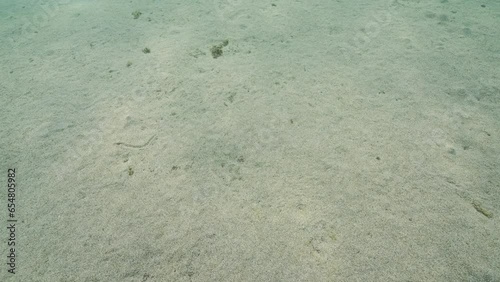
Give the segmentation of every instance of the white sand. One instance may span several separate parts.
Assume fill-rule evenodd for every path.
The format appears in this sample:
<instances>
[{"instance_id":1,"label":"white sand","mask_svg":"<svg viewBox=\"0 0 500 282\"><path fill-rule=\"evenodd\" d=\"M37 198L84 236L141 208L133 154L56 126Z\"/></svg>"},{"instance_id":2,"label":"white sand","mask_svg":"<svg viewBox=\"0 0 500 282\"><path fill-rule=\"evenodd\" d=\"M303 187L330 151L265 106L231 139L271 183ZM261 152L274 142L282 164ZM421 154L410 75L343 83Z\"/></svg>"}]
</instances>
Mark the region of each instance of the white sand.
<instances>
[{"instance_id":1,"label":"white sand","mask_svg":"<svg viewBox=\"0 0 500 282\"><path fill-rule=\"evenodd\" d=\"M8 168L17 168L17 255L15 276L7 273L7 229L2 228L0 281L500 281L500 2L492 0L471 1L465 0L275 1L212 0L208 1L28 0L1 2L0 150L3 188ZM6 225L7 190L1 189L1 217ZM221 57L213 59L210 48L228 40ZM142 12L137 20L131 15L134 11Z\"/></svg>"}]
</instances>

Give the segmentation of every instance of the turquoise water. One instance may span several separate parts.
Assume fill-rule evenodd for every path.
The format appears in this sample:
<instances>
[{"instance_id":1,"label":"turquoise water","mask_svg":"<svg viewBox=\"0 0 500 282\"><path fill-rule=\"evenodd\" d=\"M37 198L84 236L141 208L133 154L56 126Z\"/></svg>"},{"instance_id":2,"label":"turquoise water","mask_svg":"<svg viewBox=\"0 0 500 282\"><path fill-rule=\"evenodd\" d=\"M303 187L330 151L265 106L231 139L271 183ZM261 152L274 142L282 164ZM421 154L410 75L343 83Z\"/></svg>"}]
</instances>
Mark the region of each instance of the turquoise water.
<instances>
[{"instance_id":1,"label":"turquoise water","mask_svg":"<svg viewBox=\"0 0 500 282\"><path fill-rule=\"evenodd\" d=\"M1 281L499 281L500 147L500 4L495 1L380 0L366 1L261 1L220 0L200 1L139 1L28 0L0 2L1 119L0 160L5 185L0 194L2 207Z\"/></svg>"}]
</instances>

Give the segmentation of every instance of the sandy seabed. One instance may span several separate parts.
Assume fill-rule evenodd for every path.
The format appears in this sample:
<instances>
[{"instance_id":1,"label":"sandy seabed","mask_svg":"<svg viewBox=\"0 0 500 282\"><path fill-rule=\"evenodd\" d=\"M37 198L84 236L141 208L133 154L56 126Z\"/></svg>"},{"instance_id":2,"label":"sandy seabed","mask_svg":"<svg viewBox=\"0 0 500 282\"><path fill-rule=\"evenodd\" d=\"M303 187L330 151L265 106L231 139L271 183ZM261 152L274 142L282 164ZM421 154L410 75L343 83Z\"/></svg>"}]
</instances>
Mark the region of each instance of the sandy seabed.
<instances>
[{"instance_id":1,"label":"sandy seabed","mask_svg":"<svg viewBox=\"0 0 500 282\"><path fill-rule=\"evenodd\" d=\"M2 228L0 281L469 281L500 281L500 2L491 0L471 1L460 0L272 1L213 0L207 1L27 0L0 2L0 100L1 213L2 224L7 227L8 169L16 169L15 214L15 274L8 273L9 230Z\"/></svg>"}]
</instances>

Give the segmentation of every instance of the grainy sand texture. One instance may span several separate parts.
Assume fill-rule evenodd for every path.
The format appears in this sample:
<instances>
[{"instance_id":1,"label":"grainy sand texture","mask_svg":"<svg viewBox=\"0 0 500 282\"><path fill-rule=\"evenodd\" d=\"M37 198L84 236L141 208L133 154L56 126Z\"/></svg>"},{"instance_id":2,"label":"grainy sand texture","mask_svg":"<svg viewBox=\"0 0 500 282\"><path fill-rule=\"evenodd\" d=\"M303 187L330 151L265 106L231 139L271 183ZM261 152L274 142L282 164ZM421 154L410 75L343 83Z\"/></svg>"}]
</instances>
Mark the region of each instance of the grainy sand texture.
<instances>
[{"instance_id":1,"label":"grainy sand texture","mask_svg":"<svg viewBox=\"0 0 500 282\"><path fill-rule=\"evenodd\" d=\"M0 179L1 257L0 281L93 281L169 281L192 282L223 281L445 281L500 282L500 3L495 0L209 0L205 1L157 0L21 0L0 2Z\"/></svg>"}]
</instances>

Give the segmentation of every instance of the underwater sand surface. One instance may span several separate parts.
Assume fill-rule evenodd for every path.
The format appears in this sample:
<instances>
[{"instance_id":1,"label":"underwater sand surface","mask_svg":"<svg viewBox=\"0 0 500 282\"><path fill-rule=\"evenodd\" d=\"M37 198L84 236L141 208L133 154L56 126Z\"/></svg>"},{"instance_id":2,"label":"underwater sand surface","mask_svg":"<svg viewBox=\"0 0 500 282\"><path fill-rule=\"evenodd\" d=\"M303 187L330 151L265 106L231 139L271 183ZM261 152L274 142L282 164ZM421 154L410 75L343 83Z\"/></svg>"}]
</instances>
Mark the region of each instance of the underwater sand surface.
<instances>
[{"instance_id":1,"label":"underwater sand surface","mask_svg":"<svg viewBox=\"0 0 500 282\"><path fill-rule=\"evenodd\" d=\"M500 3L496 1L374 0L359 1L215 0L204 1L29 0L0 2L1 119L0 166L3 171L0 218L7 227L7 169L16 168L16 274L8 273L9 231L2 226L0 281L492 281L500 281Z\"/></svg>"}]
</instances>

